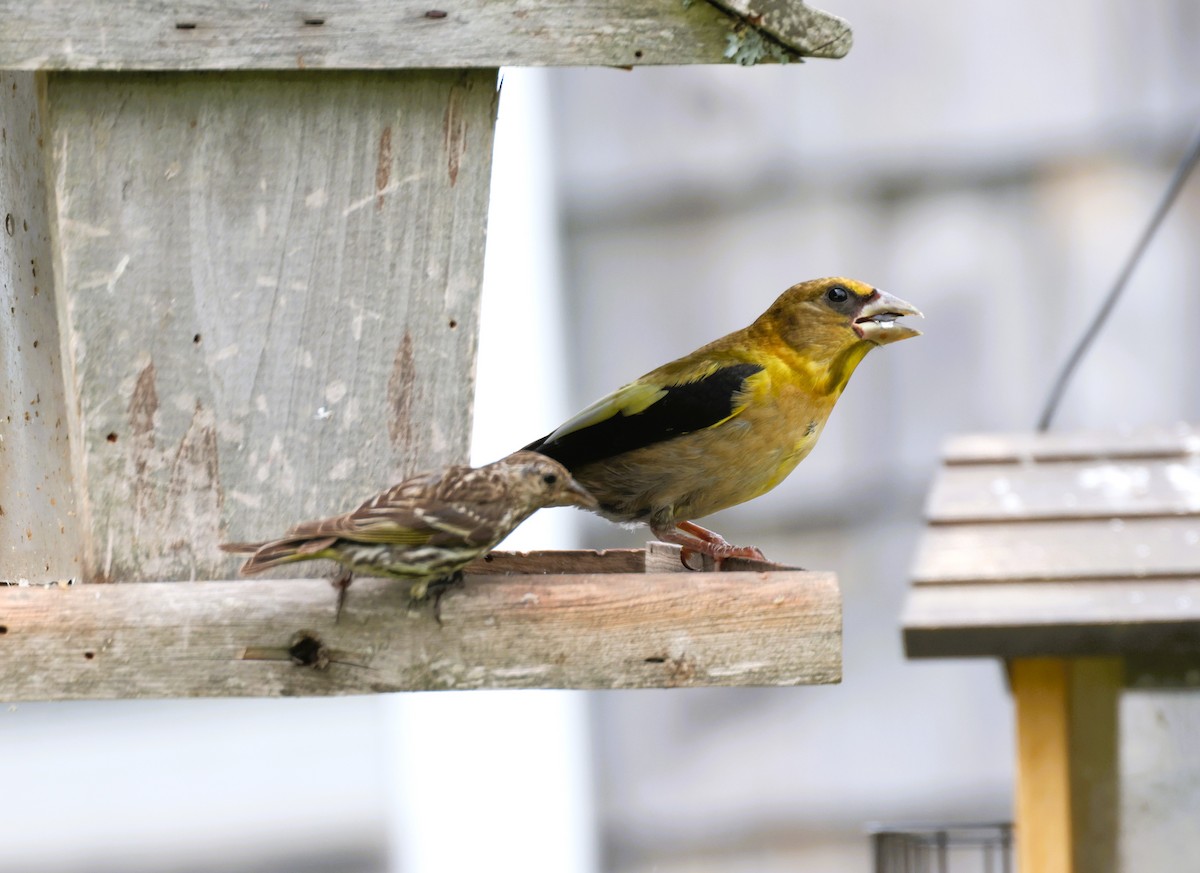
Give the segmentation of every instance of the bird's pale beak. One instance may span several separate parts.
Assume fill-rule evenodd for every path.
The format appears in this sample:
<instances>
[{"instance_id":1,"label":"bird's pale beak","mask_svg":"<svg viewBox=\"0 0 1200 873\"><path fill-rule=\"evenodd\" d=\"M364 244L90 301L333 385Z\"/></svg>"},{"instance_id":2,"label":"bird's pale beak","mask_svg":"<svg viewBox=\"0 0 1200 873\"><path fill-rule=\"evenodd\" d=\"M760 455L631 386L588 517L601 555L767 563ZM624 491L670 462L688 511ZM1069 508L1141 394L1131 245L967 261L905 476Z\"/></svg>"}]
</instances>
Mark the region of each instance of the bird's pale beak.
<instances>
[{"instance_id":1,"label":"bird's pale beak","mask_svg":"<svg viewBox=\"0 0 1200 873\"><path fill-rule=\"evenodd\" d=\"M565 505L572 505L591 510L596 510L599 506L597 499L581 485L573 479L567 487L567 500Z\"/></svg>"},{"instance_id":2,"label":"bird's pale beak","mask_svg":"<svg viewBox=\"0 0 1200 873\"><path fill-rule=\"evenodd\" d=\"M876 290L874 295L866 301L854 322L853 327L860 337L878 345L887 344L911 337L919 336L922 332L897 321L902 316L924 317L916 307L897 297Z\"/></svg>"}]
</instances>

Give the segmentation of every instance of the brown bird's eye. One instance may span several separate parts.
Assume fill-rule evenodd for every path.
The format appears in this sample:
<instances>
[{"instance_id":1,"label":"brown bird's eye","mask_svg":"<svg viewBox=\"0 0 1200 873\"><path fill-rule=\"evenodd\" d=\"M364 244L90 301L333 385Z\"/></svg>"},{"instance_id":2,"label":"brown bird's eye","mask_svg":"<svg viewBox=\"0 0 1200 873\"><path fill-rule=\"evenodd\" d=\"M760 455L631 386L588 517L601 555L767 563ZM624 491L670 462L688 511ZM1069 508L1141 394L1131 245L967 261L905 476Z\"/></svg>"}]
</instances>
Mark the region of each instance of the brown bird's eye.
<instances>
[{"instance_id":1,"label":"brown bird's eye","mask_svg":"<svg viewBox=\"0 0 1200 873\"><path fill-rule=\"evenodd\" d=\"M544 483L551 486L557 483L558 477L554 474L545 474L542 478Z\"/></svg>"},{"instance_id":2,"label":"brown bird's eye","mask_svg":"<svg viewBox=\"0 0 1200 873\"><path fill-rule=\"evenodd\" d=\"M833 286L827 290L826 297L831 303L838 304L845 302L849 298L849 293L843 286Z\"/></svg>"}]
</instances>

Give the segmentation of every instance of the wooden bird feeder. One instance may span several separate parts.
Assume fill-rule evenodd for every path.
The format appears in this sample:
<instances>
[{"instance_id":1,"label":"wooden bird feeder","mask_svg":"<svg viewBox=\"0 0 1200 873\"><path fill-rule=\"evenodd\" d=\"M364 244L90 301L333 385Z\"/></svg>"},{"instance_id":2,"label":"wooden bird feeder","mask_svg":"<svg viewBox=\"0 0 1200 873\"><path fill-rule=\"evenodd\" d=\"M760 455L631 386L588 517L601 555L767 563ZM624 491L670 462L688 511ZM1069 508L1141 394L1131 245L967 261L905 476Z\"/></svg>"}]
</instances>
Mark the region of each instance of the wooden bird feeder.
<instances>
[{"instance_id":1,"label":"wooden bird feeder","mask_svg":"<svg viewBox=\"0 0 1200 873\"><path fill-rule=\"evenodd\" d=\"M467 458L499 65L596 65L685 64L843 56L851 43L846 22L797 2L455 0L440 6L408 0L287 0L164 4L156 0L0 0L0 361L0 582L0 695L0 699L341 693L433 687L574 687L838 681L841 606L831 577L759 567L728 574L646 573L634 558L556 559L502 579L472 578L443 602L442 625L403 609L398 585L357 581L341 625L332 626L331 595L325 580L232 580L238 563L216 549L220 541L337 510L414 471Z\"/></svg>"},{"instance_id":2,"label":"wooden bird feeder","mask_svg":"<svg viewBox=\"0 0 1200 873\"><path fill-rule=\"evenodd\" d=\"M967 436L950 439L927 505L928 527L921 542L902 625L908 657L999 657L1007 662L1016 711L1018 758L1016 821L1019 868L1028 873L1117 870L1117 700L1121 687L1148 671L1175 671L1200 657L1200 429L1183 426L1122 434Z\"/></svg>"}]
</instances>

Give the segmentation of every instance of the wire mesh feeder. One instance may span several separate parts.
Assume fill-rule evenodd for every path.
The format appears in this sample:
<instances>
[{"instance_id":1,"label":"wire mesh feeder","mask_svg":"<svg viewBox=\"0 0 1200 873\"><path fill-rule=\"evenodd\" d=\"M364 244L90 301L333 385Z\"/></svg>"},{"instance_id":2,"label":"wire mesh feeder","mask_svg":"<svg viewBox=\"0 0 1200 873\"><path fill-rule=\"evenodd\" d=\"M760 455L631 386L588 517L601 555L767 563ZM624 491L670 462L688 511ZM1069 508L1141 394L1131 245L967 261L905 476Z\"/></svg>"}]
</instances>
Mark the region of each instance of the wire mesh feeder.
<instances>
[{"instance_id":1,"label":"wire mesh feeder","mask_svg":"<svg viewBox=\"0 0 1200 873\"><path fill-rule=\"evenodd\" d=\"M958 824L929 824L881 825L873 827L871 832L875 873L1012 873L1012 823L962 823Z\"/></svg>"}]
</instances>

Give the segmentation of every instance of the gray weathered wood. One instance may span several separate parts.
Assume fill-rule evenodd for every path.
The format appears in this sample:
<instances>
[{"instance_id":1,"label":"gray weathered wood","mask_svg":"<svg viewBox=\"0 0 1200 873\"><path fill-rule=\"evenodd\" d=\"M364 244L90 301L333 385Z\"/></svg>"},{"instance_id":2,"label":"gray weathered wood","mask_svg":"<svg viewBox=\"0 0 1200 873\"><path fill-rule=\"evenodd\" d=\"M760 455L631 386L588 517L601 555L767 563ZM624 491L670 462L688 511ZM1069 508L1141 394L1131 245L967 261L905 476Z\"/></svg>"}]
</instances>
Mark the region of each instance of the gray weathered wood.
<instances>
[{"instance_id":1,"label":"gray weathered wood","mask_svg":"<svg viewBox=\"0 0 1200 873\"><path fill-rule=\"evenodd\" d=\"M738 16L784 46L805 46L810 55L822 57L844 57L852 45L852 33L849 26L844 20L819 10L815 10L793 0L711 0L717 5Z\"/></svg>"},{"instance_id":2,"label":"gray weathered wood","mask_svg":"<svg viewBox=\"0 0 1200 873\"><path fill-rule=\"evenodd\" d=\"M1096 519L1191 515L1200 523L1200 455L1116 461L1096 459L1029 464L959 464L947 466L937 477L928 500L926 514L931 523L990 521Z\"/></svg>"},{"instance_id":3,"label":"gray weathered wood","mask_svg":"<svg viewBox=\"0 0 1200 873\"><path fill-rule=\"evenodd\" d=\"M43 134L34 73L0 73L0 281L0 582L24 579L67 579L80 576L81 544L71 460L53 281L53 264L43 156L38 144Z\"/></svg>"},{"instance_id":4,"label":"gray weathered wood","mask_svg":"<svg viewBox=\"0 0 1200 873\"><path fill-rule=\"evenodd\" d=\"M325 580L256 580L163 584L0 587L0 700L140 697L330 695L402 690L553 687L582 688L687 687L705 685L787 685L840 682L841 602L833 574L783 571L703 573L582 573L567 575L470 576L441 599L439 625L429 607L409 608L405 586L371 578L354 581L340 623L334 624L334 593Z\"/></svg>"},{"instance_id":5,"label":"gray weathered wood","mask_svg":"<svg viewBox=\"0 0 1200 873\"><path fill-rule=\"evenodd\" d=\"M1001 657L1068 656L1161 652L1200 653L1200 577L1175 581L1112 580L1062 583L1023 583L920 586L910 591L902 619L906 652L909 657Z\"/></svg>"},{"instance_id":6,"label":"gray weathered wood","mask_svg":"<svg viewBox=\"0 0 1200 873\"><path fill-rule=\"evenodd\" d=\"M991 582L1104 578L1180 577L1200 574L1200 520L1194 517L1043 522L1016 522L1005 524L967 524L930 526L922 537L912 576L916 584L976 581Z\"/></svg>"},{"instance_id":7,"label":"gray weathered wood","mask_svg":"<svg viewBox=\"0 0 1200 873\"><path fill-rule=\"evenodd\" d=\"M58 279L75 439L82 458L87 581L217 579L233 576L237 560L216 551L220 540L261 538L301 519L341 512L414 470L465 459L469 438L477 319L496 94L494 72L190 74L53 74L47 80L45 103L53 164Z\"/></svg>"},{"instance_id":8,"label":"gray weathered wood","mask_svg":"<svg viewBox=\"0 0 1200 873\"><path fill-rule=\"evenodd\" d=\"M0 68L79 70L338 69L497 67L503 65L630 65L728 62L725 53L735 19L706 2L683 3L679 0L571 0L460 0L438 3L425 0L274 0L270 3L194 0L182 5L153 0L0 0ZM775 37L800 56L839 57L850 47L845 22L793 1L766 2Z\"/></svg>"},{"instance_id":9,"label":"gray weathered wood","mask_svg":"<svg viewBox=\"0 0 1200 873\"><path fill-rule=\"evenodd\" d=\"M1200 430L1187 422L1167 426L1148 426L1117 435L1110 431L1051 433L968 434L951 437L943 448L943 456L947 464L1004 463L1079 460L1114 460L1190 456L1200 456Z\"/></svg>"},{"instance_id":10,"label":"gray weathered wood","mask_svg":"<svg viewBox=\"0 0 1200 873\"><path fill-rule=\"evenodd\" d=\"M921 537L903 622L907 650L911 656L1079 656L1200 650L1200 433L1186 424L1119 433L971 435L951 439L927 504L930 525Z\"/></svg>"}]
</instances>

